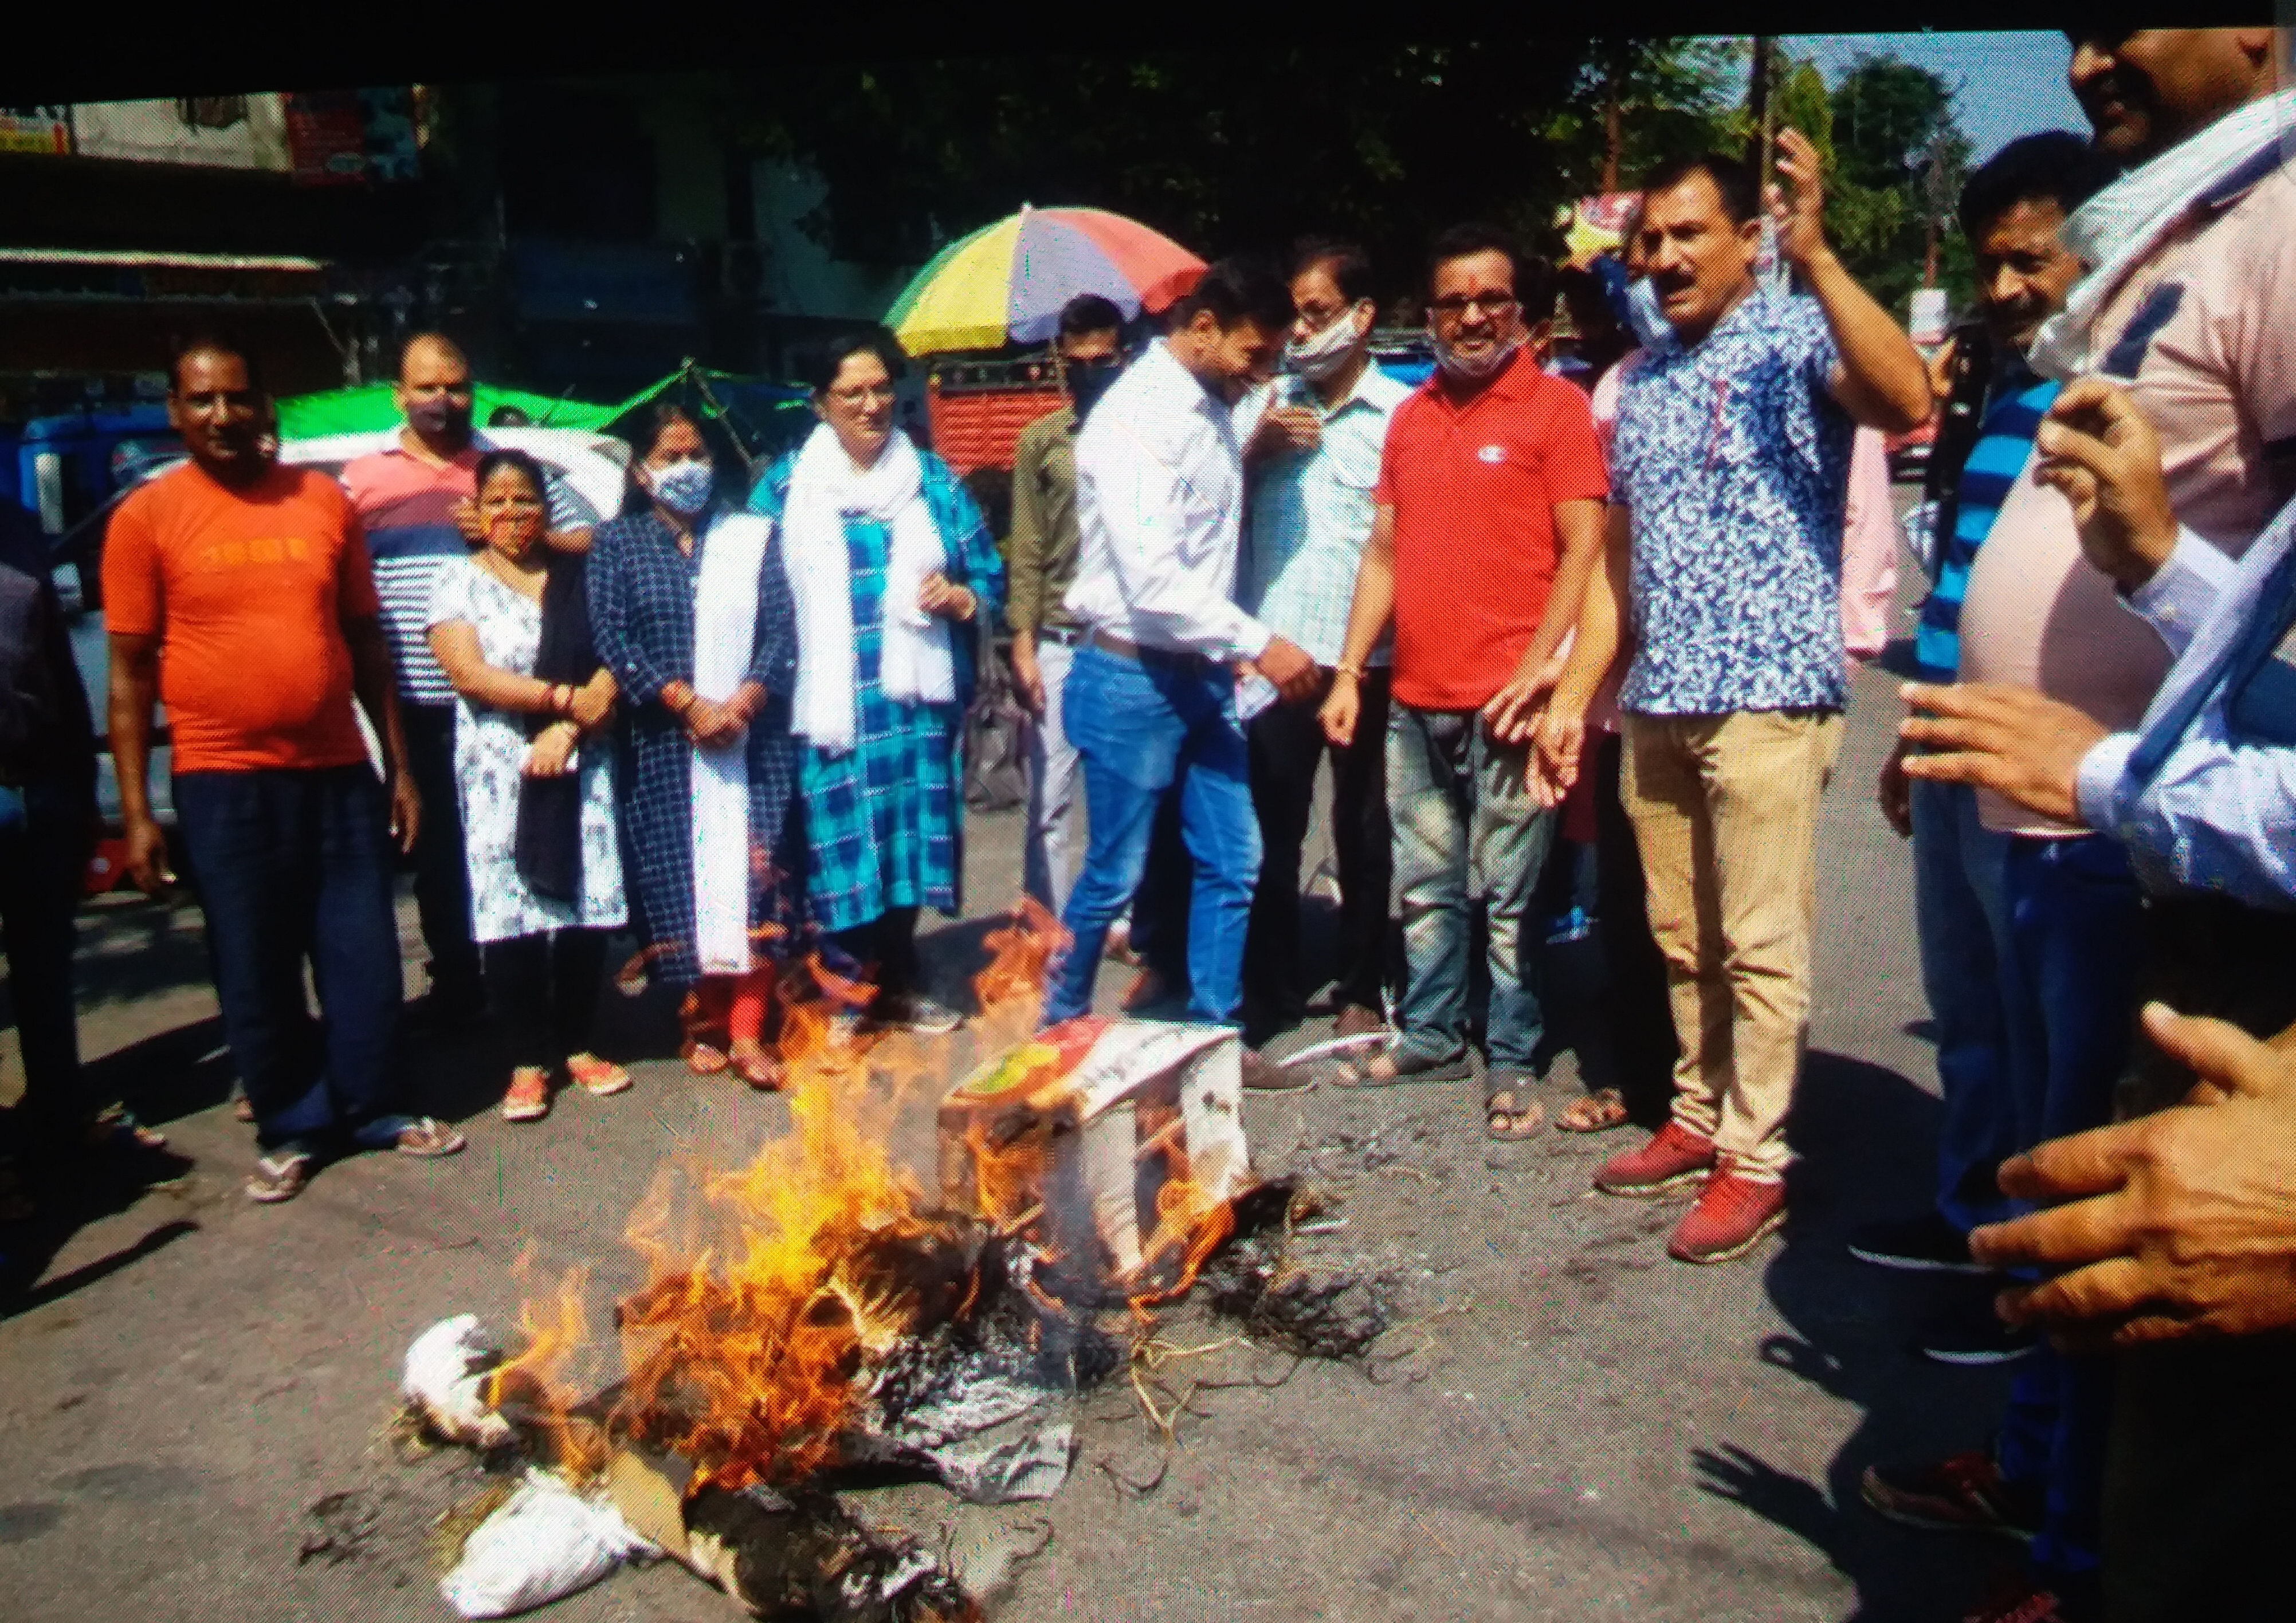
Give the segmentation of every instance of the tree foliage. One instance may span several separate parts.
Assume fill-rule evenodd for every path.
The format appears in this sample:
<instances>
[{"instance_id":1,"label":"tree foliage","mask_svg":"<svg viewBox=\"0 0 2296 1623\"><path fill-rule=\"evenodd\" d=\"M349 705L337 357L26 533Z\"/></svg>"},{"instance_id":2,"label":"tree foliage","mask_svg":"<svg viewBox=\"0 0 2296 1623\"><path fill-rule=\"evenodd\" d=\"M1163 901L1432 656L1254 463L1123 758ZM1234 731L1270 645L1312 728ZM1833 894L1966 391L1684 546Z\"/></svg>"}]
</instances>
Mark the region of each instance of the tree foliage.
<instances>
[{"instance_id":1,"label":"tree foliage","mask_svg":"<svg viewBox=\"0 0 2296 1623\"><path fill-rule=\"evenodd\" d=\"M1570 97L1554 115L1544 132L1553 161L1572 196L1596 193L1609 154L1608 106L1614 96L1619 107L1619 175L1621 186L1632 186L1639 175L1666 161L1733 144L1740 116L1736 103L1749 54L1742 42L1733 39L1603 37L1589 41Z\"/></svg>"},{"instance_id":2,"label":"tree foliage","mask_svg":"<svg viewBox=\"0 0 2296 1623\"><path fill-rule=\"evenodd\" d=\"M1279 251L1299 234L1334 233L1364 241L1390 295L1414 284L1428 239L1460 218L1492 218L1545 252L1560 249L1552 226L1557 206L1591 189L1602 171L1605 86L1622 85L1627 175L1655 159L1710 143L1726 107L1733 48L1725 42L1586 39L1433 45L1359 44L1275 50L906 61L835 68L728 86L741 138L756 150L800 156L828 181L828 199L807 228L840 257L877 264L917 264L948 239L1029 203L1107 207L1141 220L1208 257L1236 250Z\"/></svg>"},{"instance_id":3,"label":"tree foliage","mask_svg":"<svg viewBox=\"0 0 2296 1623\"><path fill-rule=\"evenodd\" d=\"M715 114L722 135L739 148L801 160L827 182L826 198L805 228L838 257L870 265L917 266L949 240L1028 204L1103 206L1142 220L1207 257L1234 250L1280 251L1301 234L1351 235L1369 248L1387 297L1414 288L1428 239L1457 219L1483 217L1513 228L1534 250L1557 251L1556 209L1599 187L1613 132L1606 109L1616 99L1619 171L1625 185L1658 162L1707 148L1742 152L1756 134L1744 106L1745 42L1598 36L1482 44L1302 45L1264 51L1156 52L1132 57L1049 54L813 65L805 73L723 77ZM1927 158L1967 151L1952 124L1949 89L1933 75L1891 58L1864 59L1830 95L1812 64L1780 61L1773 82L1776 119L1808 133L1829 161L1829 223L1846 260L1882 296L1898 303L1921 275Z\"/></svg>"}]
</instances>

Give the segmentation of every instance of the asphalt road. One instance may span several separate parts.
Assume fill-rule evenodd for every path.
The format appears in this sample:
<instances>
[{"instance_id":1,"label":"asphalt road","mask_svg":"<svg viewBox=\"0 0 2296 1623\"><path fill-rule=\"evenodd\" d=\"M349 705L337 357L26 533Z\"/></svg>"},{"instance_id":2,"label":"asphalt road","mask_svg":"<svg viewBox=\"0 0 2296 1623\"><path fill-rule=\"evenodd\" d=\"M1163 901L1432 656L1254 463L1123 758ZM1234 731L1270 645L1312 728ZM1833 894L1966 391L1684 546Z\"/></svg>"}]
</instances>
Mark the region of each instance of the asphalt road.
<instances>
[{"instance_id":1,"label":"asphalt road","mask_svg":"<svg viewBox=\"0 0 2296 1623\"><path fill-rule=\"evenodd\" d=\"M1046 1506L975 1509L922 1486L856 1495L862 1514L939 1535L984 1579L1043 1514L1052 1542L994 1590L994 1616L1015 1619L1928 1619L1955 1615L2014 1548L1892 1529L1859 1508L1857 1475L1870 1462L1981 1440L2006 1379L1925 1365L1906 1342L1943 1288L1859 1266L1841 1249L1852 1222L1913 1209L1925 1197L1937 1102L1915 961L1907 853L1874 809L1871 786L1898 708L1890 676L1859 673L1849 736L1823 820L1821 916L1809 1056L1793 1124L1792 1222L1742 1263L1697 1270L1665 1259L1662 1237L1679 1209L1592 1196L1588 1174L1621 1136L1486 1145L1472 1084L1250 1100L1245 1119L1262 1170L1301 1169L1341 1200L1347 1227L1316 1240L1311 1267L1379 1267L1397 1281L1399 1318L1378 1369L1292 1361L1234 1342L1172 1364L1167 1373L1205 1381L1168 1449L1121 1383L1085 1405L1077 1470ZM565 1098L545 1123L511 1127L489 1112L503 1074L485 1039L409 1044L410 1077L433 1109L464 1121L472 1148L444 1164L368 1157L331 1168L291 1206L257 1209L237 1193L252 1140L232 1119L196 913L113 897L83 915L84 1039L98 1079L164 1125L183 1159L156 1187L70 1168L59 1212L5 1243L39 1270L33 1291L0 1308L0 1610L18 1623L447 1618L422 1548L428 1520L470 1485L451 1456L402 1467L380 1442L409 1339L453 1312L514 1323L522 1253L538 1280L594 1263L594 1305L636 1277L619 1228L664 1156L683 1146L741 1155L786 1125L784 1107L723 1078L697 1082L669 1059L668 1008L608 996L608 1050L637 1059L638 1086L617 1099ZM1017 893L1018 817L974 818L966 857L974 920L935 933L930 967L942 990L961 996L988 914ZM668 1566L625 1572L554 1609L564 1623L727 1618L731 1603ZM1203 1347L1233 1334L1190 1307L1162 1327L1174 1347ZM1557 964L1556 1019L1570 1021L1577 982ZM1160 1487L1135 1496L1115 1480L1149 1478L1169 1453ZM928 1152L922 1115L901 1135L905 1154Z\"/></svg>"}]
</instances>

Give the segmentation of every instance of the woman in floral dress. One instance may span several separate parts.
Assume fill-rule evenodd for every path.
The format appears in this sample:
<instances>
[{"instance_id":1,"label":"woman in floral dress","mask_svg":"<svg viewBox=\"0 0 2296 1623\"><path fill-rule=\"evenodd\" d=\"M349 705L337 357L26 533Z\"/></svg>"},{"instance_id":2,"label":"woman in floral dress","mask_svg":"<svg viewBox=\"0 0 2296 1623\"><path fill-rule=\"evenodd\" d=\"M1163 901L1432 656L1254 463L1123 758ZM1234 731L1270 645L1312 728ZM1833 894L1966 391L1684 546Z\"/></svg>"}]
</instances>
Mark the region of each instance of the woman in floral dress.
<instances>
[{"instance_id":1,"label":"woman in floral dress","mask_svg":"<svg viewBox=\"0 0 2296 1623\"><path fill-rule=\"evenodd\" d=\"M611 742L602 734L617 701L616 678L592 653L579 660L585 679L553 681L536 675L548 628L553 643L587 648L582 556L550 553L541 544L548 513L542 470L522 452L491 451L476 468L477 505L486 545L441 572L428 614L428 639L458 694L455 758L466 837L474 939L481 944L488 984L509 1037L515 1064L502 1114L517 1122L548 1113L552 1071L562 1064L571 1080L595 1095L629 1087L628 1072L587 1051L588 1034L598 996L607 933L627 919L617 836ZM556 847L555 860L537 862L537 844ZM570 778L576 793L555 786Z\"/></svg>"}]
</instances>

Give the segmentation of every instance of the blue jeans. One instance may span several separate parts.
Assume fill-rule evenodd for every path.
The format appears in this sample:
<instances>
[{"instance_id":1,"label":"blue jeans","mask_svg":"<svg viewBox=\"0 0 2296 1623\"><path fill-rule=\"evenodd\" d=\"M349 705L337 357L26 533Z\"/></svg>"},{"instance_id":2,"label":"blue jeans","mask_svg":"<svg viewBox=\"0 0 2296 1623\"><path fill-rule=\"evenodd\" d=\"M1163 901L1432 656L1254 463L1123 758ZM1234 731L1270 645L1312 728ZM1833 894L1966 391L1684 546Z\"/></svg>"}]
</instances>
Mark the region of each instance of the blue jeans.
<instances>
[{"instance_id":1,"label":"blue jeans","mask_svg":"<svg viewBox=\"0 0 2296 1623\"><path fill-rule=\"evenodd\" d=\"M1486 904L1488 980L1486 1048L1490 1066L1529 1070L1543 1032L1538 933L1525 928L1531 898L1554 837L1558 815L1538 806L1526 782L1528 750L1490 741L1476 711L1424 710L1396 701L1390 709L1386 755L1387 791L1392 830L1396 910L1403 933L1408 977L1399 1008L1399 1053L1437 1063L1456 1057L1466 1047L1470 897L1480 894Z\"/></svg>"},{"instance_id":2,"label":"blue jeans","mask_svg":"<svg viewBox=\"0 0 2296 1623\"><path fill-rule=\"evenodd\" d=\"M340 1132L371 1149L390 1144L408 1119L389 1112L397 1089L393 1048L402 991L387 801L372 769L357 765L315 770L271 769L178 773L172 788L190 874L202 908L225 1033L266 1148L312 1149ZM305 997L302 970L308 960L316 987L321 1015L313 1021Z\"/></svg>"},{"instance_id":3,"label":"blue jeans","mask_svg":"<svg viewBox=\"0 0 2296 1623\"><path fill-rule=\"evenodd\" d=\"M1235 713L1233 677L1225 668L1152 652L1134 660L1088 644L1078 650L1064 695L1068 734L1083 758L1089 829L1087 855L1063 918L1073 941L1047 999L1046 1024L1087 1012L1108 929L1134 898L1146 868L1152 830L1167 788L1178 783L1180 831L1193 864L1186 954L1189 984L1188 1019L1233 1024L1241 999L1241 967L1250 901L1261 858L1260 837L1250 792L1247 745Z\"/></svg>"},{"instance_id":4,"label":"blue jeans","mask_svg":"<svg viewBox=\"0 0 2296 1623\"><path fill-rule=\"evenodd\" d=\"M2106 835L2064 840L2011 838L2004 867L2020 994L2012 1008L2012 1039L2018 1150L2105 1125L2112 1118L2115 1088L2128 1058L2142 941L2141 895L2120 847ZM2063 1357L2045 1344L2017 1365L1999 1446L2001 1469L2011 1480L2042 1480L2046 1485L2046 1522L2031 1548L2035 1563L2045 1570L2079 1572L2096 1567L2105 1446L2111 1407L2112 1363L2102 1357ZM2013 1214L2033 1209L2028 1202L2009 1202Z\"/></svg>"},{"instance_id":5,"label":"blue jeans","mask_svg":"<svg viewBox=\"0 0 2296 1623\"><path fill-rule=\"evenodd\" d=\"M1997 1184L1997 1166L2018 1150L2018 1116L2010 1050L2010 1007L2019 999L2017 959L2012 935L2006 872L2009 836L1983 828L1974 791L1969 786L1915 779L1909 783L1922 978L1935 1028L1936 1062L1944 1106L1938 1146L1937 1210L1961 1233L2013 1215Z\"/></svg>"}]
</instances>

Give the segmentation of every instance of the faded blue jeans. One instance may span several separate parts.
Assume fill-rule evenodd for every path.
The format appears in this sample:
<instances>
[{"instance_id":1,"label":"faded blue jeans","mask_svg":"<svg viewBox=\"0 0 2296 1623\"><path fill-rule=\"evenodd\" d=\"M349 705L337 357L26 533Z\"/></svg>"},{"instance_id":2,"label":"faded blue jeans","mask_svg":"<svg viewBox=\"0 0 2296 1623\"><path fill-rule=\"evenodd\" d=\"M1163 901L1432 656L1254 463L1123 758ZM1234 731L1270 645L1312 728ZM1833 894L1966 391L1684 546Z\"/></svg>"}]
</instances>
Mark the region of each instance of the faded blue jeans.
<instances>
[{"instance_id":1,"label":"faded blue jeans","mask_svg":"<svg viewBox=\"0 0 2296 1623\"><path fill-rule=\"evenodd\" d=\"M1555 833L1557 813L1539 807L1527 783L1528 750L1490 740L1477 711L1424 710L1397 702L1389 710L1386 758L1387 793L1392 826L1395 911L1404 935L1408 979L1399 1009L1399 1055L1441 1063L1465 1050L1471 898L1480 894L1486 905L1489 981L1485 1049L1490 1067L1529 1070L1543 1032L1537 932L1525 927L1532 895Z\"/></svg>"},{"instance_id":2,"label":"faded blue jeans","mask_svg":"<svg viewBox=\"0 0 2296 1623\"><path fill-rule=\"evenodd\" d=\"M1915 779L1909 784L1921 970L1935 1030L1936 1063L1944 1108L1939 1135L1936 1208L1961 1233L2013 1215L1997 1184L1998 1165L2018 1151L2018 1098L2012 1052L2012 1009L2022 1004L2006 888L2009 836L1982 827L1973 787Z\"/></svg>"},{"instance_id":3,"label":"faded blue jeans","mask_svg":"<svg viewBox=\"0 0 2296 1623\"><path fill-rule=\"evenodd\" d=\"M1241 1002L1241 969L1250 903L1262 852L1250 789L1247 742L1236 716L1233 676L1226 668L1148 651L1136 660L1087 644L1078 648L1064 693L1067 734L1083 759L1089 836L1086 855L1063 918L1073 940L1047 997L1043 1021L1049 1024L1089 1012L1108 929L1132 901L1144 874L1155 816L1168 787L1178 783L1181 836L1194 864L1187 931L1188 1019L1232 1025Z\"/></svg>"}]
</instances>

